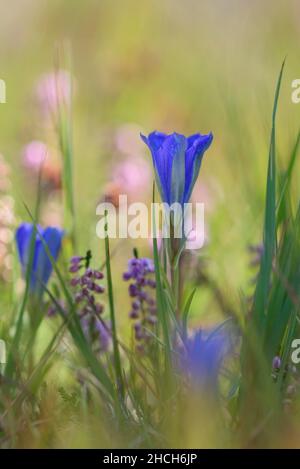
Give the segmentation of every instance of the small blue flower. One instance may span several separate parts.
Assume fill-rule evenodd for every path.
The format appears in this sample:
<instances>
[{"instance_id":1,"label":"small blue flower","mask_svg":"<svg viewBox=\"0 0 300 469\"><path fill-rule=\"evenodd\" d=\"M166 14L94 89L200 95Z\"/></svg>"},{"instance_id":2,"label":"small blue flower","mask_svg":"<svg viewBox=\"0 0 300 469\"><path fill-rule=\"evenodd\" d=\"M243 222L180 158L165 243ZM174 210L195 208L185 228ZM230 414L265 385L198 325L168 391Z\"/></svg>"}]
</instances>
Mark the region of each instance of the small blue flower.
<instances>
[{"instance_id":1,"label":"small blue flower","mask_svg":"<svg viewBox=\"0 0 300 469\"><path fill-rule=\"evenodd\" d=\"M236 340L235 334L222 324L211 331L200 329L194 335L186 341L185 348L181 362L181 366L186 374L187 372L191 378L193 384L202 388L212 391L216 391L218 387L218 381L220 373L225 361L233 351Z\"/></svg>"},{"instance_id":2,"label":"small blue flower","mask_svg":"<svg viewBox=\"0 0 300 469\"><path fill-rule=\"evenodd\" d=\"M22 223L18 228L16 232L16 241L18 253L23 275L25 276L30 257L31 241L34 236L34 248L32 268L30 279L30 290L38 295L41 295L43 291L43 285L47 285L52 272L52 265L49 256L47 255L44 243L48 246L49 251L54 260L57 260L61 247L63 235L63 231L57 228L49 227L42 229L39 225L36 232L34 225L29 223Z\"/></svg>"},{"instance_id":3,"label":"small blue flower","mask_svg":"<svg viewBox=\"0 0 300 469\"><path fill-rule=\"evenodd\" d=\"M195 134L189 137L176 133L168 135L160 132L154 131L147 137L140 135L149 148L152 154L154 169L155 169L156 179L162 200L170 205L177 202L183 204L189 201L193 188L198 176L204 152L209 148L213 139L212 132L207 135Z\"/></svg>"}]
</instances>

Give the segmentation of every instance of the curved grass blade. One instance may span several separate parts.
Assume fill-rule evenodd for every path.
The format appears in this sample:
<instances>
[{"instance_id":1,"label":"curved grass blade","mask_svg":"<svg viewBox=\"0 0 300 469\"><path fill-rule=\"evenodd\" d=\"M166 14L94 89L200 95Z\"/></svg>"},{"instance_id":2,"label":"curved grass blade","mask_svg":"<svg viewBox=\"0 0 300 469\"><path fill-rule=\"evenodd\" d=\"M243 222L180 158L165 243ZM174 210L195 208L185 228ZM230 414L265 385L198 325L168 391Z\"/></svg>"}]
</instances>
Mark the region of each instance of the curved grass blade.
<instances>
[{"instance_id":1,"label":"curved grass blade","mask_svg":"<svg viewBox=\"0 0 300 469\"><path fill-rule=\"evenodd\" d=\"M123 374L120 356L117 334L115 314L114 301L113 289L111 269L110 258L110 250L108 233L107 218L107 210L105 213L105 245L106 263L107 279L108 291L110 314L112 332L114 359L116 379L118 391L122 399L124 399L124 389Z\"/></svg>"},{"instance_id":2,"label":"curved grass blade","mask_svg":"<svg viewBox=\"0 0 300 469\"><path fill-rule=\"evenodd\" d=\"M273 107L272 118L272 127L270 140L269 155L267 183L266 194L265 216L263 238L263 244L264 248L260 266L259 274L254 296L253 311L253 318L258 330L263 330L265 322L265 312L268 300L272 268L272 263L274 255L276 251L277 240L276 233L276 144L275 140L276 134L276 116L282 78L285 63L285 59L282 64L277 83Z\"/></svg>"},{"instance_id":3,"label":"curved grass blade","mask_svg":"<svg viewBox=\"0 0 300 469\"><path fill-rule=\"evenodd\" d=\"M183 310L182 319L183 336L185 341L187 338L187 327L188 317L190 310L191 305L196 291L196 286L192 291L188 297L185 305Z\"/></svg>"},{"instance_id":4,"label":"curved grass blade","mask_svg":"<svg viewBox=\"0 0 300 469\"><path fill-rule=\"evenodd\" d=\"M153 250L155 270L156 288L157 309L159 322L161 323L164 341L166 354L166 370L170 370L171 364L171 348L169 332L169 323L166 312L167 312L167 309L164 296L164 292L162 284L161 275L161 270L157 243L156 232L156 225L155 212L154 207L152 212L153 220ZM153 183L153 208L155 201L155 183Z\"/></svg>"}]
</instances>

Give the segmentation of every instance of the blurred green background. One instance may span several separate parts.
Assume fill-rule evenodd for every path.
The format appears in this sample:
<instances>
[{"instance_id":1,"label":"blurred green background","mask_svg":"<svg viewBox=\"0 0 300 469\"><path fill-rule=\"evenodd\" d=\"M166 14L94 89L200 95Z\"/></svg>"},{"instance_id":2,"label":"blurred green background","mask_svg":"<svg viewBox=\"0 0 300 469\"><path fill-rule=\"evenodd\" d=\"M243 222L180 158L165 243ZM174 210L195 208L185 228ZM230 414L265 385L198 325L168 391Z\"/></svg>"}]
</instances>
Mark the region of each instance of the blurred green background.
<instances>
[{"instance_id":1,"label":"blurred green background","mask_svg":"<svg viewBox=\"0 0 300 469\"><path fill-rule=\"evenodd\" d=\"M2 2L0 20L0 77L6 81L8 103L0 105L0 151L12 166L13 192L19 219L26 218L23 201L34 207L34 192L20 165L21 148L30 140L47 138L33 101L34 87L41 74L54 69L57 46L67 40L72 50L72 64L76 90L74 102L74 167L76 206L80 251L90 247L99 258L104 258L103 246L95 236L96 217L95 206L101 196L110 171L118 156L111 148L110 139L122 124L136 124L147 133L155 129L168 132L176 131L184 134L214 132L214 144L205 156L199 182L207 188L212 205L206 217L210 241L199 254L207 259L210 273L234 304L239 300L240 289L250 289L247 244L260 242L261 236L272 104L276 80L283 58L288 56L279 107L277 143L280 166L284 168L299 129L300 106L291 102L291 81L300 77L300 3L296 0L213 0L118 0L13 0ZM124 289L120 280L132 247L128 242L114 257L113 266L117 288ZM214 315L211 295L201 292L193 306L194 316L203 311ZM295 193L299 199L299 178L296 170ZM124 309L123 295L119 295L119 305ZM143 246L146 255L150 248ZM145 159L150 158L145 148Z\"/></svg>"}]
</instances>

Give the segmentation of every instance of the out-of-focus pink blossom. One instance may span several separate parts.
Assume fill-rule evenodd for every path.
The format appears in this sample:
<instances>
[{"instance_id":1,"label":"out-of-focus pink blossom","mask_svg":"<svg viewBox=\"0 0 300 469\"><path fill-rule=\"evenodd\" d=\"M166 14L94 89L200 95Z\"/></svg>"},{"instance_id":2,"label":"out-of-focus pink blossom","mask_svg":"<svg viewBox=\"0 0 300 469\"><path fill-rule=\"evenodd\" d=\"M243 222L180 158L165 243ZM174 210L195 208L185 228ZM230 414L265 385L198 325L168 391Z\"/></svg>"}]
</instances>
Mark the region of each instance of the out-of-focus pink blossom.
<instances>
[{"instance_id":1,"label":"out-of-focus pink blossom","mask_svg":"<svg viewBox=\"0 0 300 469\"><path fill-rule=\"evenodd\" d=\"M22 153L22 162L25 167L30 170L34 172L39 172L46 159L49 152L46 144L41 141L36 140L32 141L25 146Z\"/></svg>"},{"instance_id":2,"label":"out-of-focus pink blossom","mask_svg":"<svg viewBox=\"0 0 300 469\"><path fill-rule=\"evenodd\" d=\"M127 194L130 201L134 201L138 202L140 197L145 195L151 186L152 175L151 172L150 167L144 159L140 157L129 157L117 164L113 170L112 180L120 189L120 194Z\"/></svg>"},{"instance_id":3,"label":"out-of-focus pink blossom","mask_svg":"<svg viewBox=\"0 0 300 469\"><path fill-rule=\"evenodd\" d=\"M50 192L61 189L61 169L46 144L40 141L32 141L25 146L22 153L22 162L25 169L29 171L33 175L37 175L41 172L42 180L44 185L43 189L50 191Z\"/></svg>"},{"instance_id":4,"label":"out-of-focus pink blossom","mask_svg":"<svg viewBox=\"0 0 300 469\"><path fill-rule=\"evenodd\" d=\"M127 195L129 203L143 201L148 198L152 187L152 171L149 160L143 157L144 151L140 136L141 128L135 124L126 124L119 127L115 133L114 142L114 151L116 151L120 159L115 164L112 169L109 181L105 188L103 199L112 203L119 208L119 195Z\"/></svg>"},{"instance_id":5,"label":"out-of-focus pink blossom","mask_svg":"<svg viewBox=\"0 0 300 469\"><path fill-rule=\"evenodd\" d=\"M71 101L71 92L72 88L71 79L69 72L62 70L58 70L58 71L42 75L40 79L37 84L36 91L36 95L39 103L44 114L55 114L61 106L69 108Z\"/></svg>"}]
</instances>

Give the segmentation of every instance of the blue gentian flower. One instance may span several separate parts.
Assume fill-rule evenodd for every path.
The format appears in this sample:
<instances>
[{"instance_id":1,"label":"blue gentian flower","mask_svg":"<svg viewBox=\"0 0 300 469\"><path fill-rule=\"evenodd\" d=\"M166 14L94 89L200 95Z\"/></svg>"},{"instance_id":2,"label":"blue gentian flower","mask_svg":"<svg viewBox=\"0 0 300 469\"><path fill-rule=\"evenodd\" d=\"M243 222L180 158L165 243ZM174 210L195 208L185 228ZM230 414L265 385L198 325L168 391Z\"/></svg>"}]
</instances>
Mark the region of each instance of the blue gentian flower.
<instances>
[{"instance_id":1,"label":"blue gentian flower","mask_svg":"<svg viewBox=\"0 0 300 469\"><path fill-rule=\"evenodd\" d=\"M30 257L31 241L34 236L34 247L32 269L30 276L30 291L38 295L41 295L43 291L43 286L47 284L52 272L52 265L45 248L44 243L46 244L51 255L56 262L61 248L63 232L60 228L48 227L43 229L39 226L35 228L33 224L27 223L23 223L17 228L16 235L16 241L18 253L23 275L25 276Z\"/></svg>"},{"instance_id":2,"label":"blue gentian flower","mask_svg":"<svg viewBox=\"0 0 300 469\"><path fill-rule=\"evenodd\" d=\"M222 324L212 330L208 330L200 329L191 337L187 339L185 346L185 350L182 355L181 366L185 373L189 375L193 384L209 391L217 391L219 376L225 361L233 351L236 341L236 336L231 329L224 327Z\"/></svg>"},{"instance_id":3,"label":"blue gentian flower","mask_svg":"<svg viewBox=\"0 0 300 469\"><path fill-rule=\"evenodd\" d=\"M155 169L156 179L162 200L170 205L177 203L183 204L189 201L193 188L198 176L204 152L209 148L213 139L212 132L207 135L195 134L188 137L177 133L167 135L160 132L154 131L147 137L140 135L149 148L152 154L154 169Z\"/></svg>"}]
</instances>

